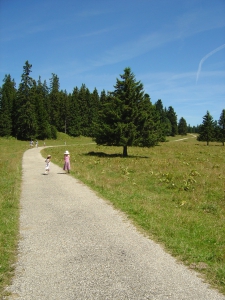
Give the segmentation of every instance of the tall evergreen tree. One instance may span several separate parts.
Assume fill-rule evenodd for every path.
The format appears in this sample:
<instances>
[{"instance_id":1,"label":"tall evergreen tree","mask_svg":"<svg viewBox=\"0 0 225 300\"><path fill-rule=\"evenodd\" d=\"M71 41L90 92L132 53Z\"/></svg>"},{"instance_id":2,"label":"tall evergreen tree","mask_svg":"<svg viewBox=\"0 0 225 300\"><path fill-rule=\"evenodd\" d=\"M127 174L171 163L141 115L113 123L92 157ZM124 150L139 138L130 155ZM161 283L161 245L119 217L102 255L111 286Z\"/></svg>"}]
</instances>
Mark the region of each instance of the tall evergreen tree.
<instances>
[{"instance_id":1,"label":"tall evergreen tree","mask_svg":"<svg viewBox=\"0 0 225 300\"><path fill-rule=\"evenodd\" d=\"M162 100L160 99L155 103L156 111L158 112L160 119L160 124L162 135L161 140L159 141L164 142L165 140L165 136L169 135L171 131L171 125L166 115L166 112L163 106ZM169 129L168 131L168 127L169 125Z\"/></svg>"},{"instance_id":2,"label":"tall evergreen tree","mask_svg":"<svg viewBox=\"0 0 225 300\"><path fill-rule=\"evenodd\" d=\"M82 84L80 89L79 92L78 97L79 109L81 116L81 125L80 129L81 131L81 135L86 136L90 136L90 129L91 125L89 121L90 109L90 99L91 97L90 92L85 85L86 84Z\"/></svg>"},{"instance_id":3,"label":"tall evergreen tree","mask_svg":"<svg viewBox=\"0 0 225 300\"><path fill-rule=\"evenodd\" d=\"M14 80L12 80L10 75L5 75L5 77L3 81L4 83L0 91L0 136L8 136L12 135L13 123L13 107L16 95L16 91L15 84Z\"/></svg>"},{"instance_id":4,"label":"tall evergreen tree","mask_svg":"<svg viewBox=\"0 0 225 300\"><path fill-rule=\"evenodd\" d=\"M165 113L162 101L163 100L159 99L158 100L155 104L156 108L160 115L161 119L162 122L165 117Z\"/></svg>"},{"instance_id":5,"label":"tall evergreen tree","mask_svg":"<svg viewBox=\"0 0 225 300\"><path fill-rule=\"evenodd\" d=\"M105 90L103 90L100 95L100 108L101 106L101 105L107 102L108 95L106 94Z\"/></svg>"},{"instance_id":6,"label":"tall evergreen tree","mask_svg":"<svg viewBox=\"0 0 225 300\"><path fill-rule=\"evenodd\" d=\"M155 117L157 120L157 115L152 106L149 96L144 94L143 86L140 81L136 81L135 77L130 68L124 68L124 74L120 75L121 80L117 79L114 92L108 95L107 102L102 104L102 108L100 114L99 122L96 127L95 136L95 140L97 144L121 146L123 147L123 155L124 157L128 156L127 148L132 145L149 147L157 144L159 140L159 136L157 130L157 125L154 119Z\"/></svg>"},{"instance_id":7,"label":"tall evergreen tree","mask_svg":"<svg viewBox=\"0 0 225 300\"><path fill-rule=\"evenodd\" d=\"M60 108L59 115L59 119L58 126L59 126L58 130L61 132L67 133L67 128L69 120L69 100L68 95L66 91L67 90L63 91L61 90L59 93L59 101L61 109Z\"/></svg>"},{"instance_id":8,"label":"tall evergreen tree","mask_svg":"<svg viewBox=\"0 0 225 300\"><path fill-rule=\"evenodd\" d=\"M170 120L167 118L166 117L165 124L165 135L168 136L172 136L172 126Z\"/></svg>"},{"instance_id":9,"label":"tall evergreen tree","mask_svg":"<svg viewBox=\"0 0 225 300\"><path fill-rule=\"evenodd\" d=\"M49 110L47 106L48 98L48 89L45 81L44 84L42 84L40 76L37 83L36 92L36 99L35 103L36 111L36 115L38 126L37 139L42 139L51 138L51 127L49 121Z\"/></svg>"},{"instance_id":10,"label":"tall evergreen tree","mask_svg":"<svg viewBox=\"0 0 225 300\"><path fill-rule=\"evenodd\" d=\"M94 125L97 121L98 122L99 115L100 101L97 89L95 88L93 92L91 93L90 102L90 106L89 121L90 127L89 131L89 135L90 137L94 137Z\"/></svg>"},{"instance_id":11,"label":"tall evergreen tree","mask_svg":"<svg viewBox=\"0 0 225 300\"><path fill-rule=\"evenodd\" d=\"M81 116L79 103L78 99L79 91L78 87L75 87L72 93L72 95L69 95L69 114L67 130L68 130L68 134L72 135L73 136L80 136L81 134Z\"/></svg>"},{"instance_id":12,"label":"tall evergreen tree","mask_svg":"<svg viewBox=\"0 0 225 300\"><path fill-rule=\"evenodd\" d=\"M203 118L203 121L201 125L199 127L199 134L197 138L198 141L206 141L208 146L209 144L209 142L214 140L215 138L215 123L213 119L213 118L209 112L208 110L206 114Z\"/></svg>"},{"instance_id":13,"label":"tall evergreen tree","mask_svg":"<svg viewBox=\"0 0 225 300\"><path fill-rule=\"evenodd\" d=\"M178 128L178 134L183 135L187 135L188 129L186 121L182 116L180 120L179 119Z\"/></svg>"},{"instance_id":14,"label":"tall evergreen tree","mask_svg":"<svg viewBox=\"0 0 225 300\"><path fill-rule=\"evenodd\" d=\"M27 60L23 68L23 72L21 82L18 89L17 94L15 106L16 118L16 124L15 133L18 139L27 140L36 137L38 128L37 124L35 108L35 87L36 83L34 79L30 75L32 66Z\"/></svg>"},{"instance_id":15,"label":"tall evergreen tree","mask_svg":"<svg viewBox=\"0 0 225 300\"><path fill-rule=\"evenodd\" d=\"M225 139L225 109L223 109L221 113L220 118L218 122L219 128L220 129L219 132L220 132L219 137L219 141L221 141L224 147Z\"/></svg>"},{"instance_id":16,"label":"tall evergreen tree","mask_svg":"<svg viewBox=\"0 0 225 300\"><path fill-rule=\"evenodd\" d=\"M193 128L189 125L191 124L188 124L188 130L187 128L188 132L187 130L188 133L192 133Z\"/></svg>"},{"instance_id":17,"label":"tall evergreen tree","mask_svg":"<svg viewBox=\"0 0 225 300\"><path fill-rule=\"evenodd\" d=\"M52 76L50 79L50 86L49 101L51 114L50 115L50 123L58 130L60 130L60 113L61 107L60 98L59 87L60 89L59 79L57 75L53 73L52 72Z\"/></svg>"},{"instance_id":18,"label":"tall evergreen tree","mask_svg":"<svg viewBox=\"0 0 225 300\"><path fill-rule=\"evenodd\" d=\"M177 117L177 116L172 106L169 106L168 110L167 111L167 117L169 120L171 124L171 136L176 136L178 133Z\"/></svg>"},{"instance_id":19,"label":"tall evergreen tree","mask_svg":"<svg viewBox=\"0 0 225 300\"><path fill-rule=\"evenodd\" d=\"M157 145L159 141L160 142L165 141L164 129L161 125L161 121L157 111L155 105L152 105L150 97L148 94L144 94L144 101L139 103L138 110L139 114L137 124L137 128L138 136L134 143L134 145L138 146L149 147Z\"/></svg>"}]
</instances>

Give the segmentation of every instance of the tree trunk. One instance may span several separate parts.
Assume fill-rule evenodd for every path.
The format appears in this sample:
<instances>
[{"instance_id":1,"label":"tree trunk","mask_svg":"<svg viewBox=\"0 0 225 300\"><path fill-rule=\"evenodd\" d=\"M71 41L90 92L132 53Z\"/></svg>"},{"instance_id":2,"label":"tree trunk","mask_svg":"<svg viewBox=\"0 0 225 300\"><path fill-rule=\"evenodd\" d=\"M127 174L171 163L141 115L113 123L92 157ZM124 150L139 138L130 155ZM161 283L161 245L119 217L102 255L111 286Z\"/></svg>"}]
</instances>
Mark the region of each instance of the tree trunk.
<instances>
[{"instance_id":1,"label":"tree trunk","mask_svg":"<svg viewBox=\"0 0 225 300\"><path fill-rule=\"evenodd\" d=\"M128 155L127 150L127 146L123 146L123 157L127 157Z\"/></svg>"}]
</instances>

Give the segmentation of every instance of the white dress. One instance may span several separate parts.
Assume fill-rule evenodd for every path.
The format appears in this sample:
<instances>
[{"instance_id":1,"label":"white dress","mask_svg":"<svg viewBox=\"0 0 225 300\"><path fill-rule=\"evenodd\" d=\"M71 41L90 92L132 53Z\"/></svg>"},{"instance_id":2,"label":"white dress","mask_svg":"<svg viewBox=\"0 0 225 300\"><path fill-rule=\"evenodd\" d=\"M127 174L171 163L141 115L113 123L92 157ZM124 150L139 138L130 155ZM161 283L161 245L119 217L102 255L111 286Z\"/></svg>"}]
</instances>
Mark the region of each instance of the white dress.
<instances>
[{"instance_id":1,"label":"white dress","mask_svg":"<svg viewBox=\"0 0 225 300\"><path fill-rule=\"evenodd\" d=\"M48 171L49 171L50 165L50 161L51 160L47 159L45 160L46 164L45 170Z\"/></svg>"}]
</instances>

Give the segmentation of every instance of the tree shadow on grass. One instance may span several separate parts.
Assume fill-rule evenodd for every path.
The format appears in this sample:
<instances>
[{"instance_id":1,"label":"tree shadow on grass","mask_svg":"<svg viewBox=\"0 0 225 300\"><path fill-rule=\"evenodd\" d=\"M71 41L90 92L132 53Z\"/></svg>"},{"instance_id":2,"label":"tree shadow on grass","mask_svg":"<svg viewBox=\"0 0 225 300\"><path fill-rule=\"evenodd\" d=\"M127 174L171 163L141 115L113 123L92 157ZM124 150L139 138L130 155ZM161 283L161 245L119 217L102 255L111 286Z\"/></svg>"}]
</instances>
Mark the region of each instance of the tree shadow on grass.
<instances>
[{"instance_id":1,"label":"tree shadow on grass","mask_svg":"<svg viewBox=\"0 0 225 300\"><path fill-rule=\"evenodd\" d=\"M196 146L201 146L210 148L211 147L225 147L222 143L220 144L208 144L210 145L205 144L195 143Z\"/></svg>"},{"instance_id":2,"label":"tree shadow on grass","mask_svg":"<svg viewBox=\"0 0 225 300\"><path fill-rule=\"evenodd\" d=\"M129 155L126 157L125 157L120 153L116 153L110 154L102 152L96 152L92 151L84 154L82 155L89 156L104 157L109 158L113 158L117 157L124 158L150 158L147 156L143 156L133 155Z\"/></svg>"}]
</instances>

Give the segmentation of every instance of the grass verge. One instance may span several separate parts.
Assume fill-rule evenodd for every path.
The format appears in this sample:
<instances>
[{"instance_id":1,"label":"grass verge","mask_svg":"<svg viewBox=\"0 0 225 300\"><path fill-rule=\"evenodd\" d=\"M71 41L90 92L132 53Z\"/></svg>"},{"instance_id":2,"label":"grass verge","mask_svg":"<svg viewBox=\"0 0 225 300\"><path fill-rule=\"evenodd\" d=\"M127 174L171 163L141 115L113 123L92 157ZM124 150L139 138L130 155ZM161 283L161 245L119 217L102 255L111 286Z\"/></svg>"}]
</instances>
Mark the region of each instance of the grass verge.
<instances>
[{"instance_id":1,"label":"grass verge","mask_svg":"<svg viewBox=\"0 0 225 300\"><path fill-rule=\"evenodd\" d=\"M3 292L3 288L10 282L11 277L13 274L13 267L16 257L19 227L19 203L22 169L22 158L24 151L28 148L28 143L18 141L14 139L6 139L0 138L0 147L1 151L0 164L0 296Z\"/></svg>"}]
</instances>

